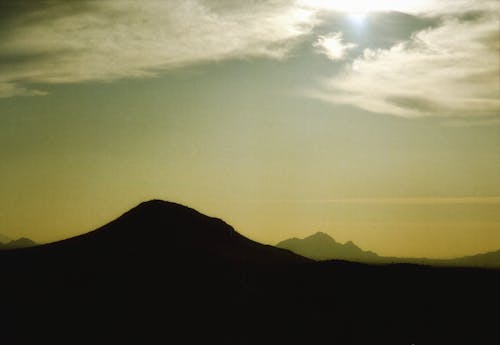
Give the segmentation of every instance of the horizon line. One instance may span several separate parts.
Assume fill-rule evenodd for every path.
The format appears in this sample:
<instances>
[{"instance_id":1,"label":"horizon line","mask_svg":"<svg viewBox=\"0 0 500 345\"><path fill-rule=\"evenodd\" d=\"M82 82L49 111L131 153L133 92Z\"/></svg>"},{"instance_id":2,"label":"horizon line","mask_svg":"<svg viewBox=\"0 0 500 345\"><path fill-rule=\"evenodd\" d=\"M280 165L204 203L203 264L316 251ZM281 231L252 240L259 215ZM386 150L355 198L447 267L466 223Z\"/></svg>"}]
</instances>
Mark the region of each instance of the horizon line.
<instances>
[{"instance_id":1,"label":"horizon line","mask_svg":"<svg viewBox=\"0 0 500 345\"><path fill-rule=\"evenodd\" d=\"M500 204L500 196L488 196L484 197L375 197L353 198L341 198L319 199L271 199L265 200L251 199L229 200L212 200L215 201L247 202L250 203L327 203L350 204L376 204L399 205L454 205L467 204L490 205Z\"/></svg>"}]
</instances>

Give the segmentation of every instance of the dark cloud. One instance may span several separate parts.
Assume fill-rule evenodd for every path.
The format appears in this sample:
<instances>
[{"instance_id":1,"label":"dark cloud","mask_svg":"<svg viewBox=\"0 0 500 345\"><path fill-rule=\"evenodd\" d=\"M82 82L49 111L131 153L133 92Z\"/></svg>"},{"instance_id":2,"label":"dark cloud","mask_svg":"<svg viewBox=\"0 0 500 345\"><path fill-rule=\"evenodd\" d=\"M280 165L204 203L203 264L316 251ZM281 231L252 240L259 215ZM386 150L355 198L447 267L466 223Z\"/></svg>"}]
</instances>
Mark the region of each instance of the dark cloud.
<instances>
[{"instance_id":1,"label":"dark cloud","mask_svg":"<svg viewBox=\"0 0 500 345\"><path fill-rule=\"evenodd\" d=\"M426 114L433 113L438 111L443 108L435 102L429 99L421 97L413 96L404 96L392 95L385 98L387 102L403 109L421 112L422 114Z\"/></svg>"}]
</instances>

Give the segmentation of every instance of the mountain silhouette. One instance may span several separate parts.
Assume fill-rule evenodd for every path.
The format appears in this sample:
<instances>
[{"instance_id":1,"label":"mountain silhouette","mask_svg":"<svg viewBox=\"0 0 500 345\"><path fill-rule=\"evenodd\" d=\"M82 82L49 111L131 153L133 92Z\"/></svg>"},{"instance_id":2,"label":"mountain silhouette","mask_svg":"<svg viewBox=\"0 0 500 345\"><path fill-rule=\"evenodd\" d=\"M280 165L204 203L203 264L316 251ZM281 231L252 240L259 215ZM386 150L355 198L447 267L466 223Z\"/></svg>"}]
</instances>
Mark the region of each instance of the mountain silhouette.
<instances>
[{"instance_id":1,"label":"mountain silhouette","mask_svg":"<svg viewBox=\"0 0 500 345\"><path fill-rule=\"evenodd\" d=\"M318 232L302 239L294 238L288 239L278 243L276 246L280 248L287 249L302 256L317 260L345 260L357 262L376 264L394 264L392 263L426 265L450 267L472 267L495 268L500 268L500 250L497 251L449 259L412 258L381 256L371 251L364 251L351 241L341 244L337 242L329 235L321 232Z\"/></svg>"},{"instance_id":2,"label":"mountain silhouette","mask_svg":"<svg viewBox=\"0 0 500 345\"><path fill-rule=\"evenodd\" d=\"M0 234L0 243L4 244L9 242L13 240L7 236L6 236L2 234Z\"/></svg>"},{"instance_id":3,"label":"mountain silhouette","mask_svg":"<svg viewBox=\"0 0 500 345\"><path fill-rule=\"evenodd\" d=\"M369 251L364 251L361 249L351 241L349 241L344 244L338 243L330 236L322 232L318 232L302 239L294 238L283 241L275 245L279 248L287 249L303 256L318 260L327 260L338 259L354 261L366 261L371 262L377 259L378 255Z\"/></svg>"},{"instance_id":4,"label":"mountain silhouette","mask_svg":"<svg viewBox=\"0 0 500 345\"><path fill-rule=\"evenodd\" d=\"M50 250L55 253L62 251L71 251L72 256L88 252L91 248L94 256L143 255L147 257L158 256L165 258L192 260L209 257L213 261L222 259L252 263L264 263L268 264L308 262L310 260L284 249L280 249L253 241L236 232L232 227L220 219L206 216L195 210L179 204L158 200L151 200L140 204L113 221L96 230L76 237L42 246L36 250ZM138 237L145 240L138 241ZM147 253L143 252L147 247Z\"/></svg>"},{"instance_id":5,"label":"mountain silhouette","mask_svg":"<svg viewBox=\"0 0 500 345\"><path fill-rule=\"evenodd\" d=\"M479 267L500 268L500 250L497 251L484 253L468 256L447 260L443 260L445 264L456 266L473 267Z\"/></svg>"},{"instance_id":6,"label":"mountain silhouette","mask_svg":"<svg viewBox=\"0 0 500 345\"><path fill-rule=\"evenodd\" d=\"M0 250L7 249L12 249L25 248L35 246L37 245L37 243L28 238L22 237L16 240L11 240L8 242L4 243L0 243Z\"/></svg>"},{"instance_id":7,"label":"mountain silhouette","mask_svg":"<svg viewBox=\"0 0 500 345\"><path fill-rule=\"evenodd\" d=\"M168 343L181 344L390 344L470 344L483 345L500 343L499 313L487 313L500 309L500 272L495 270L451 268L434 268L418 265L370 265L340 261L315 261L282 249L260 244L244 237L220 219L207 216L182 205L153 199L139 205L115 220L91 232L61 241L28 248L0 251L0 295L10 297L2 302L0 321L2 328L2 344L31 344L40 343L63 344ZM348 250L360 249L352 243L341 245ZM318 234L325 241L325 234Z\"/></svg>"}]
</instances>

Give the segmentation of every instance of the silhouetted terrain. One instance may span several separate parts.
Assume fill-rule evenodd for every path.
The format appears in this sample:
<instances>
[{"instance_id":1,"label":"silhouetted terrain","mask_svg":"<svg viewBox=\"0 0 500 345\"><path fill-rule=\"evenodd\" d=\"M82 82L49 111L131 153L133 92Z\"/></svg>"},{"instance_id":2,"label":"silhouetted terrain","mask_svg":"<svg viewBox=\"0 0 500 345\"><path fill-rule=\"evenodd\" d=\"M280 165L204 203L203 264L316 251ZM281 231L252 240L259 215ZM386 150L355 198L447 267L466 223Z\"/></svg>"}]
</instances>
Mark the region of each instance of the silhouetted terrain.
<instances>
[{"instance_id":1,"label":"silhouetted terrain","mask_svg":"<svg viewBox=\"0 0 500 345\"><path fill-rule=\"evenodd\" d=\"M444 260L444 264L449 263L452 265L460 266L483 267L500 268L500 250L497 251L485 253L448 260Z\"/></svg>"},{"instance_id":2,"label":"silhouetted terrain","mask_svg":"<svg viewBox=\"0 0 500 345\"><path fill-rule=\"evenodd\" d=\"M0 250L9 249L13 249L31 247L36 245L38 244L30 239L23 237L22 237L16 240L10 240L3 243L0 242Z\"/></svg>"},{"instance_id":3,"label":"silhouetted terrain","mask_svg":"<svg viewBox=\"0 0 500 345\"><path fill-rule=\"evenodd\" d=\"M500 321L500 272L494 270L443 268L409 265L372 266L341 261L315 262L282 249L260 244L243 237L221 220L208 217L181 205L156 200L141 204L114 221L93 232L55 243L28 248L0 252L0 269L2 273L1 295L10 297L2 306L0 317L2 343L11 344L63 343L68 344L331 344L500 344L498 328Z\"/></svg>"},{"instance_id":4,"label":"silhouetted terrain","mask_svg":"<svg viewBox=\"0 0 500 345\"><path fill-rule=\"evenodd\" d=\"M7 243L11 241L13 240L7 236L6 236L2 234L0 234L0 243Z\"/></svg>"},{"instance_id":5,"label":"silhouetted terrain","mask_svg":"<svg viewBox=\"0 0 500 345\"><path fill-rule=\"evenodd\" d=\"M303 239L294 238L283 241L276 245L277 247L290 250L303 256L318 260L323 260L340 259L352 261L373 261L377 259L378 255L369 251L364 251L350 241L344 244L338 243L330 236L322 232L318 232Z\"/></svg>"},{"instance_id":6,"label":"silhouetted terrain","mask_svg":"<svg viewBox=\"0 0 500 345\"><path fill-rule=\"evenodd\" d=\"M302 239L294 238L283 241L277 244L277 247L290 250L300 255L317 260L332 260L339 259L365 263L378 264L407 263L414 264L453 267L471 267L494 268L500 268L500 250L498 251L450 259L409 258L380 256L373 252L369 251L364 251L358 247L351 241L341 244L337 242L329 235L321 232L319 232Z\"/></svg>"}]
</instances>

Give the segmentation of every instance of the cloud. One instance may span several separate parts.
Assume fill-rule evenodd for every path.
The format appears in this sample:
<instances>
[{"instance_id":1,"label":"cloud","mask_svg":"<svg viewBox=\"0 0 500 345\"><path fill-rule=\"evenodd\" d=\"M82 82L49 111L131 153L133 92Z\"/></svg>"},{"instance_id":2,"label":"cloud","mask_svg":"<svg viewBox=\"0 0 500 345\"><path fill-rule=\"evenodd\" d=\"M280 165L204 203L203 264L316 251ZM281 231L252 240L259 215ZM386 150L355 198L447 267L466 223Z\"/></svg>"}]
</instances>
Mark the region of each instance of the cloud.
<instances>
[{"instance_id":1,"label":"cloud","mask_svg":"<svg viewBox=\"0 0 500 345\"><path fill-rule=\"evenodd\" d=\"M372 11L400 11L417 16L442 18L440 25L416 33L410 38L387 49L367 49L344 69L343 73L332 76L313 96L337 104L349 104L374 112L409 117L436 116L454 116L464 121L473 115L484 119L500 113L498 18L498 2L494 0L418 0L354 1L318 0L288 0L258 1L205 0L89 1L14 2L0 9L0 97L47 94L43 85L157 76L163 71L201 63L248 57L285 58L299 40L312 32L327 11L346 12L361 8ZM355 44L343 42L342 33L337 32L329 35L319 36L313 46L317 51L336 61L349 59Z\"/></svg>"},{"instance_id":2,"label":"cloud","mask_svg":"<svg viewBox=\"0 0 500 345\"><path fill-rule=\"evenodd\" d=\"M321 11L333 11L347 13L360 13L387 12L396 11L414 15L435 16L464 13L464 9L471 12L474 11L498 11L499 7L498 0L379 0L375 1L371 0L298 0L299 5Z\"/></svg>"},{"instance_id":3,"label":"cloud","mask_svg":"<svg viewBox=\"0 0 500 345\"><path fill-rule=\"evenodd\" d=\"M498 13L499 8L499 4L497 0L438 0L440 1L432 0L404 0L400 5L402 6L406 4L409 8L408 13L413 13L413 14L430 16L451 15L460 15L466 12L472 13L475 12L479 12ZM404 7L396 10L405 11ZM398 0L392 0L392 2L396 2Z\"/></svg>"},{"instance_id":4,"label":"cloud","mask_svg":"<svg viewBox=\"0 0 500 345\"><path fill-rule=\"evenodd\" d=\"M334 60L341 60L345 58L347 51L353 49L358 45L351 43L343 43L343 33L338 32L325 36L319 36L317 40L313 43L313 47L317 48L316 50L320 53L326 55L329 59Z\"/></svg>"},{"instance_id":5,"label":"cloud","mask_svg":"<svg viewBox=\"0 0 500 345\"><path fill-rule=\"evenodd\" d=\"M0 97L44 94L31 85L84 82L89 81L107 81L123 78L154 76L160 71L209 61L256 56L279 59L285 57L298 38L310 32L314 24L314 11L297 6L293 2L285 1L262 2L258 1L242 2L199 0L141 1L114 1L48 2L43 6L34 7L22 6L9 8L9 18L1 18L4 23L0 39Z\"/></svg>"},{"instance_id":6,"label":"cloud","mask_svg":"<svg viewBox=\"0 0 500 345\"><path fill-rule=\"evenodd\" d=\"M388 49L365 49L363 55L358 57L339 74L325 81L321 90L314 92L313 96L333 103L353 105L372 112L408 117L438 116L462 118L500 116L500 41L499 34L500 20L496 14L480 13L465 19L467 11L458 16L445 16L438 26L414 33L409 40L397 44Z\"/></svg>"}]
</instances>

